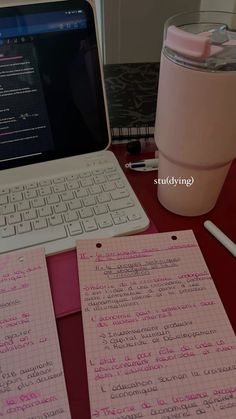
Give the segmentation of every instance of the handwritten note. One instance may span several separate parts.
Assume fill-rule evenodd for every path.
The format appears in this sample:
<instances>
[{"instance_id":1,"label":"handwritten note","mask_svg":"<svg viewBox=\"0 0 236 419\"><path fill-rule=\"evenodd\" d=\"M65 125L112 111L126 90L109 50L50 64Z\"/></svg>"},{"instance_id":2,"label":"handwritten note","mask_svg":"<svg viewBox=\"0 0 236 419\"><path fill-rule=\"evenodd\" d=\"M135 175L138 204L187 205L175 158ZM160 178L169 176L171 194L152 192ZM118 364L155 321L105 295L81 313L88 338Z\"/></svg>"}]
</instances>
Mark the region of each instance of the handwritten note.
<instances>
[{"instance_id":1,"label":"handwritten note","mask_svg":"<svg viewBox=\"0 0 236 419\"><path fill-rule=\"evenodd\" d=\"M55 417L63 419L70 419L70 415L60 351L46 265L43 249L33 249L0 256L0 417L29 419L41 419Z\"/></svg>"},{"instance_id":2,"label":"handwritten note","mask_svg":"<svg viewBox=\"0 0 236 419\"><path fill-rule=\"evenodd\" d=\"M177 232L119 238L106 239L99 241L91 240L78 242L77 249L88 378L92 418L123 419L154 418L167 419L198 418L217 419L236 418L236 345L235 336L202 255L192 231ZM227 287L227 278L224 279Z\"/></svg>"}]
</instances>

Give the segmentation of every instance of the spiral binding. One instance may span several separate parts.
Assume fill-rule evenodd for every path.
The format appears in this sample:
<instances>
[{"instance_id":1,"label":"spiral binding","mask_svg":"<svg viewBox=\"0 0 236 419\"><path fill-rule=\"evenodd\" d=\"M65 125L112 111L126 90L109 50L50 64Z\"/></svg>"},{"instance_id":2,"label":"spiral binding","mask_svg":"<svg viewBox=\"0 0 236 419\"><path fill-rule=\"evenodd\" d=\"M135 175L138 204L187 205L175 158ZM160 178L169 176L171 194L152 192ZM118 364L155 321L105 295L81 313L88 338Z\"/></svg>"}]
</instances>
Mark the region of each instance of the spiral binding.
<instances>
[{"instance_id":1,"label":"spiral binding","mask_svg":"<svg viewBox=\"0 0 236 419\"><path fill-rule=\"evenodd\" d=\"M123 127L111 128L112 143L113 142L126 142L137 139L147 139L154 138L154 126L150 126L146 125L148 126L136 127Z\"/></svg>"}]
</instances>

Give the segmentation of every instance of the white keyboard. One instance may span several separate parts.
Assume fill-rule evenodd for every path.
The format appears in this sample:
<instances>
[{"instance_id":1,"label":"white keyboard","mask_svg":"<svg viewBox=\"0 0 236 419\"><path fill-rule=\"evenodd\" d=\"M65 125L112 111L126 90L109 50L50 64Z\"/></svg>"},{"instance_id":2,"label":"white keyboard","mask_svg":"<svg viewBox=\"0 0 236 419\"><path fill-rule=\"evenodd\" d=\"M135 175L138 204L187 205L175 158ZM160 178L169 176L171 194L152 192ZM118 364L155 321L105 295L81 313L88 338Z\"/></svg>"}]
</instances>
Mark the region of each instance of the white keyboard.
<instances>
[{"instance_id":1,"label":"white keyboard","mask_svg":"<svg viewBox=\"0 0 236 419\"><path fill-rule=\"evenodd\" d=\"M100 166L89 166L85 169L32 180L22 183L0 186L0 253L37 245L44 245L46 254L54 253L74 248L77 239L107 237L134 233L143 230L148 226L149 222L133 191L120 167L109 162L102 161Z\"/></svg>"}]
</instances>

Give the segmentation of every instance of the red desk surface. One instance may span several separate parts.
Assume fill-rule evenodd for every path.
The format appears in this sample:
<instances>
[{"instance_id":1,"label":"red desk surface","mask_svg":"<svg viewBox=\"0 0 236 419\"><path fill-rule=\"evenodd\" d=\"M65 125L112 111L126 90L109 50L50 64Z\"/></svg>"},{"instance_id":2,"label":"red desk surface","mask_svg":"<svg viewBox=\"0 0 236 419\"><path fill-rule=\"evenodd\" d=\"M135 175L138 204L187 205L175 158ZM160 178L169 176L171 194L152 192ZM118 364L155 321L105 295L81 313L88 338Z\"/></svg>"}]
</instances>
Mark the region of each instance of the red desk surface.
<instances>
[{"instance_id":1,"label":"red desk surface","mask_svg":"<svg viewBox=\"0 0 236 419\"><path fill-rule=\"evenodd\" d=\"M184 217L173 214L161 206L157 199L157 188L154 184L155 172L140 173L124 169L131 184L144 208L160 232L189 229L193 230L218 291L234 330L236 330L235 292L236 288L236 260L203 226L203 222L207 219L211 220L236 243L236 160L232 165L215 208L205 216L191 217ZM91 419L90 412L86 368L81 312L57 319L57 323L68 393L69 400L73 419ZM124 145L117 145L112 147L122 167L132 158L126 153ZM144 154L135 159L147 158L152 156Z\"/></svg>"}]
</instances>

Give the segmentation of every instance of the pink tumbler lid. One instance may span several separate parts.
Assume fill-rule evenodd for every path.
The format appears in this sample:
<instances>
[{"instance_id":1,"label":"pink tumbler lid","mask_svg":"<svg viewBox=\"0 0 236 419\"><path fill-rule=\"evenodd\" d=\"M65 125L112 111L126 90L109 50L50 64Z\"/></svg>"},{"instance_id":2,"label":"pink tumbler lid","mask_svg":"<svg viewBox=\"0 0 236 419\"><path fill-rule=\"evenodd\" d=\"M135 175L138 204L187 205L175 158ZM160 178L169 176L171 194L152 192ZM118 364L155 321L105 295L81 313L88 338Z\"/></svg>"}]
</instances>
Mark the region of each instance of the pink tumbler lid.
<instances>
[{"instance_id":1,"label":"pink tumbler lid","mask_svg":"<svg viewBox=\"0 0 236 419\"><path fill-rule=\"evenodd\" d=\"M206 59L208 57L223 50L223 48L218 46L211 45L211 32L206 32L197 34L193 34L177 27L171 24L167 31L167 37L163 45L187 57L200 60Z\"/></svg>"},{"instance_id":2,"label":"pink tumbler lid","mask_svg":"<svg viewBox=\"0 0 236 419\"><path fill-rule=\"evenodd\" d=\"M225 12L204 12L193 12L176 15L168 19L165 25L163 49L163 54L177 64L188 67L210 71L236 71L236 14Z\"/></svg>"}]
</instances>

